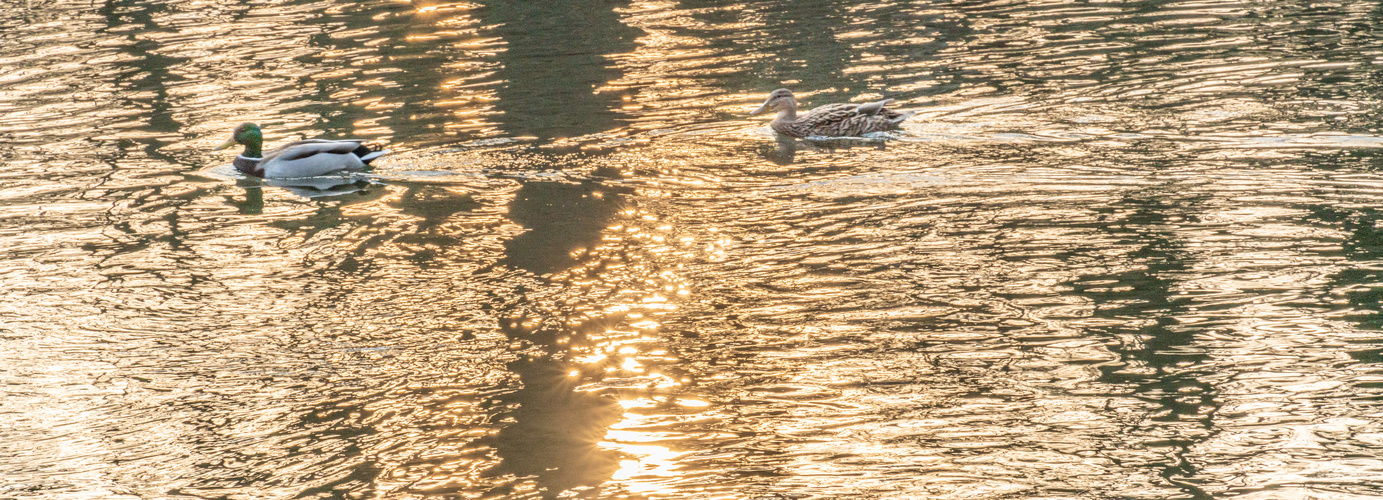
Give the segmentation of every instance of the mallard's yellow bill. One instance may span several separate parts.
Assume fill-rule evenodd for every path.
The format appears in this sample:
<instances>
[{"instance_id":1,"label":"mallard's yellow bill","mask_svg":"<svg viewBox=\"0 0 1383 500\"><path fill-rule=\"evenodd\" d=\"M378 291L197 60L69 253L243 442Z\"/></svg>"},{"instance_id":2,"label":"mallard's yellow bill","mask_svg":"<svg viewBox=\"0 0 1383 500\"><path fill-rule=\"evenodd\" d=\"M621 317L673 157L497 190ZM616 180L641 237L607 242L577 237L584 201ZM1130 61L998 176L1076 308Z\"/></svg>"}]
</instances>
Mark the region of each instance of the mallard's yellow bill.
<instances>
[{"instance_id":1,"label":"mallard's yellow bill","mask_svg":"<svg viewBox=\"0 0 1383 500\"><path fill-rule=\"evenodd\" d=\"M234 146L236 143L234 136L212 150L216 151L222 150Z\"/></svg>"}]
</instances>

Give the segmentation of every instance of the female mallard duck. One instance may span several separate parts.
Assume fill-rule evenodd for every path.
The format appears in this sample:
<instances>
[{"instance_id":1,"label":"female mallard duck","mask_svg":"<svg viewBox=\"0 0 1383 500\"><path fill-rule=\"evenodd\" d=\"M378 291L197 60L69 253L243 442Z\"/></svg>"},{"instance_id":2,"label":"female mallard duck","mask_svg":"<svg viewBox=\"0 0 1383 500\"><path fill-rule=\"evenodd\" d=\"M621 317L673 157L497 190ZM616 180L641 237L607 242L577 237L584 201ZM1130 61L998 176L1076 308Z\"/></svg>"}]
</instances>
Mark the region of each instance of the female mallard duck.
<instances>
[{"instance_id":1,"label":"female mallard duck","mask_svg":"<svg viewBox=\"0 0 1383 500\"><path fill-rule=\"evenodd\" d=\"M261 153L263 139L260 128L254 123L243 123L235 129L231 138L214 150L226 149L238 143L244 145L246 149L232 161L235 168L245 174L263 178L289 178L312 177L361 170L373 160L391 151L389 150L373 151L356 139L338 140L312 139L297 141L284 145L265 154Z\"/></svg>"},{"instance_id":2,"label":"female mallard duck","mask_svg":"<svg viewBox=\"0 0 1383 500\"><path fill-rule=\"evenodd\" d=\"M749 114L756 115L775 109L779 112L770 125L772 129L780 133L796 137L821 136L835 137L856 136L895 128L903 121L912 116L916 112L901 112L885 108L894 101L890 99L864 104L828 104L813 109L798 117L796 100L788 89L779 89L772 92L762 106Z\"/></svg>"}]
</instances>

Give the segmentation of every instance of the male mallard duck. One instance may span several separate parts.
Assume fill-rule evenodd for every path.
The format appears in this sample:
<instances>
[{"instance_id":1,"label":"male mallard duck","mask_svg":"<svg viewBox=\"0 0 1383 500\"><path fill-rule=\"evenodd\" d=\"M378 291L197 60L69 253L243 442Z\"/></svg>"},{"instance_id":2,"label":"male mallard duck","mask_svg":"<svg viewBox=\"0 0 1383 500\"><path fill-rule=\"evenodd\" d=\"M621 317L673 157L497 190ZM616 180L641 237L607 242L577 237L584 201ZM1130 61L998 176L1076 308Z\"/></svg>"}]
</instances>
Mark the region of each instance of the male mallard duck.
<instances>
[{"instance_id":1,"label":"male mallard duck","mask_svg":"<svg viewBox=\"0 0 1383 500\"><path fill-rule=\"evenodd\" d=\"M915 112L901 112L885 108L894 101L890 99L864 104L853 104L841 103L824 105L813 109L798 118L796 101L789 89L779 89L772 92L762 106L750 113L755 116L776 108L778 113L770 125L772 129L780 133L796 137L823 136L833 137L856 136L895 128L903 121L912 116Z\"/></svg>"},{"instance_id":2,"label":"male mallard duck","mask_svg":"<svg viewBox=\"0 0 1383 500\"><path fill-rule=\"evenodd\" d=\"M389 150L373 151L357 139L337 140L312 139L297 141L284 145L265 154L261 153L263 139L260 128L254 123L243 123L235 129L231 138L214 150L223 150L238 143L245 146L244 151L233 160L234 167L244 174L265 178L295 178L320 176L363 169L371 161L391 151Z\"/></svg>"}]
</instances>

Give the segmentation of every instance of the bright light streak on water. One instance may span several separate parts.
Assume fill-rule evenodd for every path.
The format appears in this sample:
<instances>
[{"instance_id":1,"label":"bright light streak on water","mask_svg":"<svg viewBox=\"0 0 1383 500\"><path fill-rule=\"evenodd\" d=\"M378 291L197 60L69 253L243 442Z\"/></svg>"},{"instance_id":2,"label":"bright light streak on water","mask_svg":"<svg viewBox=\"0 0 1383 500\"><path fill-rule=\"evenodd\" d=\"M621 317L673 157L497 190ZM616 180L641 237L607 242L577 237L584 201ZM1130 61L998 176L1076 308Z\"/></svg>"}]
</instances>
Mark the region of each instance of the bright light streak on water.
<instances>
[{"instance_id":1,"label":"bright light streak on water","mask_svg":"<svg viewBox=\"0 0 1383 500\"><path fill-rule=\"evenodd\" d=\"M264 2L11 0L0 4L0 474L0 498L1089 498L1373 498L1383 495L1382 391L1383 229L1378 65L1383 59L1379 6L1355 2L642 2ZM264 125L270 146L299 137L360 137L395 149L368 177L311 183L241 179L212 148L244 120ZM864 139L782 140L746 112L786 85L809 105L890 98L919 113L902 130Z\"/></svg>"}]
</instances>

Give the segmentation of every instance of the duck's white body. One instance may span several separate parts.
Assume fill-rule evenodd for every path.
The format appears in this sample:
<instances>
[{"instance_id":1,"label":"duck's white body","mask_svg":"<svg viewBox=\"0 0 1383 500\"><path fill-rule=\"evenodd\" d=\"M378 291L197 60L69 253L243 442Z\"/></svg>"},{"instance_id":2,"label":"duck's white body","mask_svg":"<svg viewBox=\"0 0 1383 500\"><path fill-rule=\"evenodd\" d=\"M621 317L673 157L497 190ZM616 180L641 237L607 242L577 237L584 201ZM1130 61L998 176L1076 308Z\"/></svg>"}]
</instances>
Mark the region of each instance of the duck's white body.
<instances>
[{"instance_id":1,"label":"duck's white body","mask_svg":"<svg viewBox=\"0 0 1383 500\"><path fill-rule=\"evenodd\" d=\"M243 173L265 178L297 178L323 176L363 170L370 161L391 151L372 151L362 146L360 140L330 140L312 139L291 143L269 152L261 158L255 158L238 155L234 163L235 167Z\"/></svg>"},{"instance_id":2,"label":"duck's white body","mask_svg":"<svg viewBox=\"0 0 1383 500\"><path fill-rule=\"evenodd\" d=\"M324 176L362 170L373 160L391 151L374 151L356 139L331 140L317 139L300 140L285 145L261 155L263 139L261 129L254 123L243 123L234 130L231 138L214 150L221 150L241 143L246 149L233 162L234 167L242 173L263 178L300 178Z\"/></svg>"}]
</instances>

